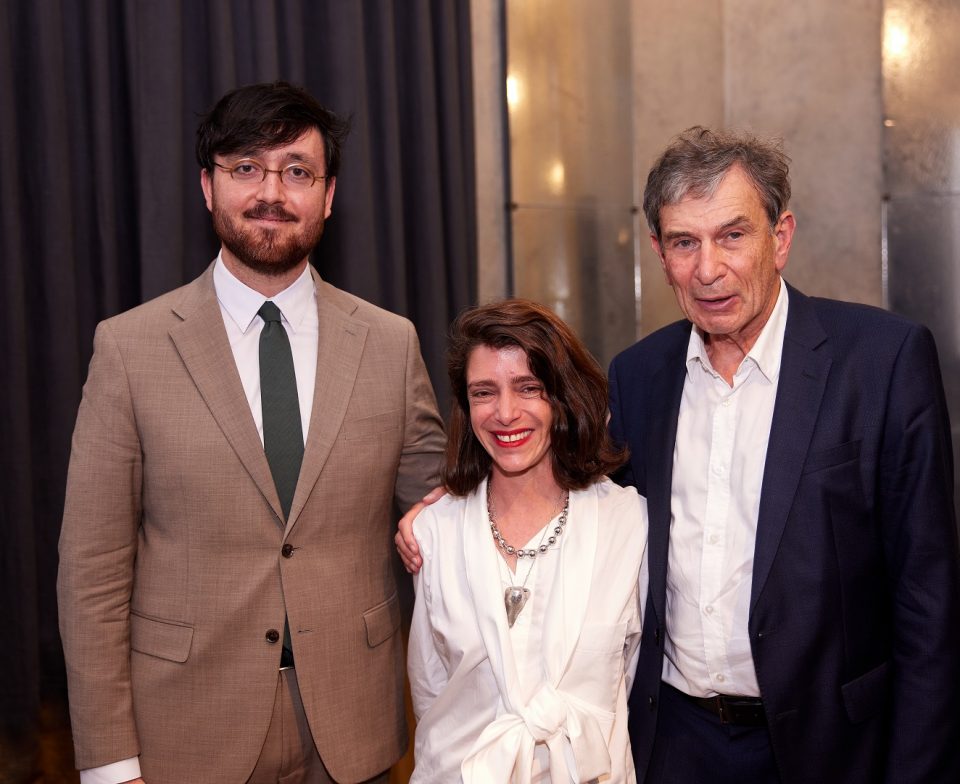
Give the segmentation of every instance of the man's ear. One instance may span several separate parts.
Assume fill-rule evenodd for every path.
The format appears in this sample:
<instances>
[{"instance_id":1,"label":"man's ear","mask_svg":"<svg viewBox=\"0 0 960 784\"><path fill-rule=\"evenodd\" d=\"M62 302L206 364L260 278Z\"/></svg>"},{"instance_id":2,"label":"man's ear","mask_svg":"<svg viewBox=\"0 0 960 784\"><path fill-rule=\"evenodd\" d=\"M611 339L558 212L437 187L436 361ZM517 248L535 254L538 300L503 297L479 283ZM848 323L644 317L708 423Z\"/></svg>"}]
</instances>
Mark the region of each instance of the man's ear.
<instances>
[{"instance_id":1,"label":"man's ear","mask_svg":"<svg viewBox=\"0 0 960 784\"><path fill-rule=\"evenodd\" d=\"M776 269L781 273L786 266L796 226L796 220L794 214L788 210L781 214L777 224L774 229L774 237L776 242L775 259Z\"/></svg>"},{"instance_id":2,"label":"man's ear","mask_svg":"<svg viewBox=\"0 0 960 784\"><path fill-rule=\"evenodd\" d=\"M669 276L667 276L666 265L665 259L662 250L661 246L656 234L652 233L649 236L651 246L660 261L661 267L669 284Z\"/></svg>"},{"instance_id":3,"label":"man's ear","mask_svg":"<svg viewBox=\"0 0 960 784\"><path fill-rule=\"evenodd\" d=\"M203 192L206 205L208 210L212 212L212 193L213 185L211 173L206 169L202 168L200 175L201 187Z\"/></svg>"},{"instance_id":4,"label":"man's ear","mask_svg":"<svg viewBox=\"0 0 960 784\"><path fill-rule=\"evenodd\" d=\"M332 212L332 207L336 185L336 177L332 177L324 181L326 185L325 204L324 219L329 218Z\"/></svg>"}]
</instances>

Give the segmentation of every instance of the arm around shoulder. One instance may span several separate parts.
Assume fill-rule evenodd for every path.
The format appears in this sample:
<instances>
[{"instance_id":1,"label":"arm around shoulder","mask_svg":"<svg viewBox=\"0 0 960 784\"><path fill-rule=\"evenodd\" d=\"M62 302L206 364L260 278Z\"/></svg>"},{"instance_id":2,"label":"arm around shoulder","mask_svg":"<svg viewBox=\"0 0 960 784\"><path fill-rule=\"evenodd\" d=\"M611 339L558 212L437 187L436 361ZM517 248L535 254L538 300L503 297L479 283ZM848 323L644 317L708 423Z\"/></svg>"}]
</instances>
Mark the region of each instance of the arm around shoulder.
<instances>
[{"instance_id":1,"label":"arm around shoulder","mask_svg":"<svg viewBox=\"0 0 960 784\"><path fill-rule=\"evenodd\" d=\"M403 446L396 482L396 495L398 503L403 511L408 510L430 490L439 484L439 473L445 447L445 439L442 420L438 412L435 395L421 355L417 335L411 323L405 321L407 330L406 343L405 400Z\"/></svg>"}]
</instances>

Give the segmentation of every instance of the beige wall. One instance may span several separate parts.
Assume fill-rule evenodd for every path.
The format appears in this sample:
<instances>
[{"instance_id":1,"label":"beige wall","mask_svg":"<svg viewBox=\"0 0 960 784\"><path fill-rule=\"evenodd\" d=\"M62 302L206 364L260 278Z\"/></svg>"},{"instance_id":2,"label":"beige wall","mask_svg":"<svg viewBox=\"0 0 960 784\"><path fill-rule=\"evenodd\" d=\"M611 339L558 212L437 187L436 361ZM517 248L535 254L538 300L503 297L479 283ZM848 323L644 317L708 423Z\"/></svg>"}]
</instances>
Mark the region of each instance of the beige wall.
<instances>
[{"instance_id":1,"label":"beige wall","mask_svg":"<svg viewBox=\"0 0 960 784\"><path fill-rule=\"evenodd\" d=\"M787 4L770 0L632 0L633 151L637 175L633 203L640 205L647 171L658 151L679 131L694 124L748 128L758 133L781 136L792 159L793 209L798 219L798 231L785 277L807 293L882 305L881 224L883 120L881 54L882 0L807 0ZM475 104L477 114L480 301L507 294L507 219L503 205L507 195L501 165L503 107L500 6L498 0L473 0ZM641 336L678 317L678 310L647 240L645 221L637 220L640 276L636 336Z\"/></svg>"},{"instance_id":2,"label":"beige wall","mask_svg":"<svg viewBox=\"0 0 960 784\"><path fill-rule=\"evenodd\" d=\"M760 134L781 136L792 159L793 209L798 219L798 229L785 277L807 293L878 304L882 302L881 251L882 139L881 52L882 0L808 0L791 3L750 0L633 0L634 114L638 192L642 189L651 162L674 133L695 124L747 128ZM645 335L679 314L648 243L641 243L641 332Z\"/></svg>"}]
</instances>

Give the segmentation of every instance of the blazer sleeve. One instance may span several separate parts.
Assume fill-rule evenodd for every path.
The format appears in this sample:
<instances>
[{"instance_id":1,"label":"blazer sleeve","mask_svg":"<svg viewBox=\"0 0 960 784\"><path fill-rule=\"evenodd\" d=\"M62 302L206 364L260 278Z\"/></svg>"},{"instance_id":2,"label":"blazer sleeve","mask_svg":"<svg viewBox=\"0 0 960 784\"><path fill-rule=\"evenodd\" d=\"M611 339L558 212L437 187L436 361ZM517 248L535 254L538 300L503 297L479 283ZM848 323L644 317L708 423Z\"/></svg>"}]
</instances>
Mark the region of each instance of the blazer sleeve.
<instances>
[{"instance_id":1,"label":"blazer sleeve","mask_svg":"<svg viewBox=\"0 0 960 784\"><path fill-rule=\"evenodd\" d=\"M958 547L953 492L953 472L949 422L935 346L928 329L917 326L910 331L896 359L890 385L889 405L883 428L877 490L879 519L888 566L893 607L893 716L886 781L901 784L940 781L960 781L960 712L960 580L958 576Z\"/></svg>"},{"instance_id":2,"label":"blazer sleeve","mask_svg":"<svg viewBox=\"0 0 960 784\"><path fill-rule=\"evenodd\" d=\"M400 508L404 512L421 499L430 490L439 484L439 473L445 447L445 439L442 420L439 415L433 389L421 355L418 338L412 324L407 323L406 350L405 405L403 443L395 488L395 497Z\"/></svg>"},{"instance_id":3,"label":"blazer sleeve","mask_svg":"<svg viewBox=\"0 0 960 784\"><path fill-rule=\"evenodd\" d=\"M622 392L620 388L620 380L617 369L618 363L616 359L609 366L609 392L610 416L608 427L613 441L620 446L628 444L621 404ZM622 486L635 486L635 478L631 468L631 464L629 460L610 477L618 484Z\"/></svg>"},{"instance_id":4,"label":"blazer sleeve","mask_svg":"<svg viewBox=\"0 0 960 784\"><path fill-rule=\"evenodd\" d=\"M74 431L59 549L60 561L58 579L59 622L65 657L77 768L90 768L137 756L140 750L133 714L130 666L130 604L141 511L142 459L133 403L122 356L108 321L97 326L92 359Z\"/></svg>"}]
</instances>

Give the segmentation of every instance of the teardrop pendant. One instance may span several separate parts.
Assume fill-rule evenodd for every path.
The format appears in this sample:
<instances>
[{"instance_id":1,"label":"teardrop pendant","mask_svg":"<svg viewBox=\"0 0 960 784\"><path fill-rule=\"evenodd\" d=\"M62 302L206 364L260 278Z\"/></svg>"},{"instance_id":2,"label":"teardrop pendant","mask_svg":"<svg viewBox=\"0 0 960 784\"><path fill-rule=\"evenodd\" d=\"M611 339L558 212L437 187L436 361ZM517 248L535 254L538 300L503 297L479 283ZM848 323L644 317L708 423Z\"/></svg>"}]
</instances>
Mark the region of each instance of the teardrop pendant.
<instances>
[{"instance_id":1,"label":"teardrop pendant","mask_svg":"<svg viewBox=\"0 0 960 784\"><path fill-rule=\"evenodd\" d=\"M524 587L510 586L504 591L504 600L508 623L511 629L530 596L530 590Z\"/></svg>"}]
</instances>

